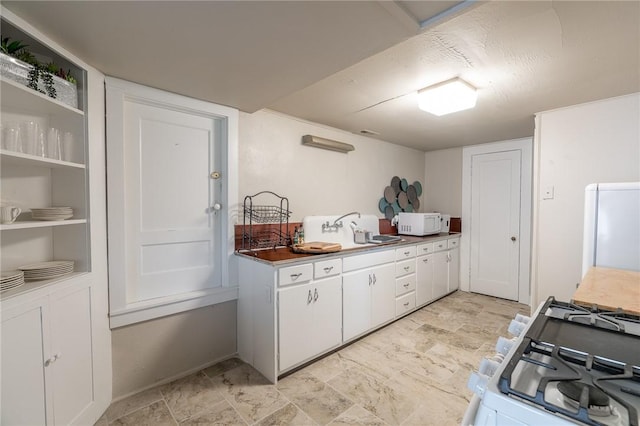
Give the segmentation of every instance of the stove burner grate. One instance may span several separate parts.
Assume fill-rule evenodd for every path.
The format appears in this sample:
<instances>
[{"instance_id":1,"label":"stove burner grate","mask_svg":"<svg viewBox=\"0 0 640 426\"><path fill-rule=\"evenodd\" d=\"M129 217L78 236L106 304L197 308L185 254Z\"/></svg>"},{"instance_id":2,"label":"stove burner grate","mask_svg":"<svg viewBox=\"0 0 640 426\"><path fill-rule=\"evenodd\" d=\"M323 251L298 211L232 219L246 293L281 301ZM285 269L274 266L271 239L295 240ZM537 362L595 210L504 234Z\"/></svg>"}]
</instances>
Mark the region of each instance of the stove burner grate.
<instances>
[{"instance_id":1,"label":"stove burner grate","mask_svg":"<svg viewBox=\"0 0 640 426\"><path fill-rule=\"evenodd\" d=\"M586 404L589 416L604 417L612 415L612 408L610 405L610 398L601 390L594 386L585 383L574 381L560 381L557 386L558 391L563 395L565 402L576 409L580 409L580 402L583 398L587 400ZM585 397L582 396L586 393Z\"/></svg>"}]
</instances>

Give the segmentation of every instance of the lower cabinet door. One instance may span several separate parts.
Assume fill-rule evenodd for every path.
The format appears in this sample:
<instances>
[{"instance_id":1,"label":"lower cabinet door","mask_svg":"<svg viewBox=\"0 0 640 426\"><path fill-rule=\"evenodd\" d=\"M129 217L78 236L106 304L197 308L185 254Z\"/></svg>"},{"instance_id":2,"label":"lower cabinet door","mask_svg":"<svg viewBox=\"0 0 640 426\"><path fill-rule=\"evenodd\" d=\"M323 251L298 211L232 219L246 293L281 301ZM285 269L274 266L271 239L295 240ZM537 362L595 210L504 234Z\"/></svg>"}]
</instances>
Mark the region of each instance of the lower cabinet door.
<instances>
[{"instance_id":1,"label":"lower cabinet door","mask_svg":"<svg viewBox=\"0 0 640 426\"><path fill-rule=\"evenodd\" d=\"M279 362L279 370L283 371L313 355L313 350L310 344L313 332L313 288L311 283L299 286L283 288L278 291L278 320Z\"/></svg>"},{"instance_id":2,"label":"lower cabinet door","mask_svg":"<svg viewBox=\"0 0 640 426\"><path fill-rule=\"evenodd\" d=\"M373 277L371 310L372 322L371 327L375 327L383 323L391 320L395 318L396 311L395 282L395 264L391 263L373 269L372 273Z\"/></svg>"},{"instance_id":3,"label":"lower cabinet door","mask_svg":"<svg viewBox=\"0 0 640 426\"><path fill-rule=\"evenodd\" d=\"M433 299L438 299L448 293L448 251L441 251L433 254Z\"/></svg>"},{"instance_id":4,"label":"lower cabinet door","mask_svg":"<svg viewBox=\"0 0 640 426\"><path fill-rule=\"evenodd\" d=\"M342 343L342 280L340 276L321 280L313 283L313 322L312 345L314 349L314 356L325 351L338 346Z\"/></svg>"},{"instance_id":5,"label":"lower cabinet door","mask_svg":"<svg viewBox=\"0 0 640 426\"><path fill-rule=\"evenodd\" d=\"M459 248L449 250L448 285L448 292L453 292L459 288L460 274L460 269Z\"/></svg>"},{"instance_id":6,"label":"lower cabinet door","mask_svg":"<svg viewBox=\"0 0 640 426\"><path fill-rule=\"evenodd\" d=\"M432 300L433 300L433 255L425 255L417 258L416 275L416 306L420 306L425 304Z\"/></svg>"},{"instance_id":7,"label":"lower cabinet door","mask_svg":"<svg viewBox=\"0 0 640 426\"><path fill-rule=\"evenodd\" d=\"M1 334L0 333L1 362L0 367L2 375L1 384L0 417L0 425L42 425L54 423L50 415L47 420L47 413L52 413L52 407L47 405L49 399L45 394L45 379L49 380L49 367L45 367L45 357L49 352L49 343L46 339L48 333L44 329L43 317L46 316L46 304L34 303L29 305L2 311Z\"/></svg>"},{"instance_id":8,"label":"lower cabinet door","mask_svg":"<svg viewBox=\"0 0 640 426\"><path fill-rule=\"evenodd\" d=\"M55 424L71 424L94 404L94 385L92 342L91 288L87 282L82 286L74 287L59 291L51 296L50 319L52 338L52 371L54 387L53 400Z\"/></svg>"},{"instance_id":9,"label":"lower cabinet door","mask_svg":"<svg viewBox=\"0 0 640 426\"><path fill-rule=\"evenodd\" d=\"M363 333L370 329L371 325L371 288L373 279L371 270L367 269L355 272L343 274L343 341L347 341L358 335Z\"/></svg>"}]
</instances>

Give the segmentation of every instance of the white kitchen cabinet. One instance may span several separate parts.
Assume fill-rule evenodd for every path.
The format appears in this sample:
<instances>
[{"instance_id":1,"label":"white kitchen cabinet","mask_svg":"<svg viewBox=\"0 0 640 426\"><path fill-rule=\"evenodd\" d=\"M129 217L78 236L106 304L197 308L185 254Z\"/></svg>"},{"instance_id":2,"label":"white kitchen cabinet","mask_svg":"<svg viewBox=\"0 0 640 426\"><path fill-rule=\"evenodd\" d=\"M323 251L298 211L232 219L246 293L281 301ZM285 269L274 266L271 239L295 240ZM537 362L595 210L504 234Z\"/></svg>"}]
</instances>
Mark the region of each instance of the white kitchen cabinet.
<instances>
[{"instance_id":1,"label":"white kitchen cabinet","mask_svg":"<svg viewBox=\"0 0 640 426\"><path fill-rule=\"evenodd\" d=\"M416 263L416 306L421 306L433 300L433 262L434 264L433 254L417 256ZM418 251L419 254L422 251Z\"/></svg>"},{"instance_id":2,"label":"white kitchen cabinet","mask_svg":"<svg viewBox=\"0 0 640 426\"><path fill-rule=\"evenodd\" d=\"M347 341L393 319L395 315L395 263L388 264L343 274L343 341Z\"/></svg>"},{"instance_id":3,"label":"white kitchen cabinet","mask_svg":"<svg viewBox=\"0 0 640 426\"><path fill-rule=\"evenodd\" d=\"M459 285L459 238L451 238L447 240L444 240L434 243L434 248L435 252L432 256L433 280L433 300L438 299L445 295L458 289Z\"/></svg>"},{"instance_id":4,"label":"white kitchen cabinet","mask_svg":"<svg viewBox=\"0 0 640 426\"><path fill-rule=\"evenodd\" d=\"M460 270L460 260L459 247L456 245L448 251L449 256L448 269L448 292L450 293L457 290L459 288L460 276L459 278Z\"/></svg>"},{"instance_id":5,"label":"white kitchen cabinet","mask_svg":"<svg viewBox=\"0 0 640 426\"><path fill-rule=\"evenodd\" d=\"M49 424L62 425L85 422L92 418L89 412L94 409L96 392L93 359L95 348L92 339L93 328L92 307L93 303L90 283L86 277L79 277L77 282L21 303L2 306L2 363L1 400L3 425L37 424Z\"/></svg>"},{"instance_id":6,"label":"white kitchen cabinet","mask_svg":"<svg viewBox=\"0 0 640 426\"><path fill-rule=\"evenodd\" d=\"M432 256L433 262L433 300L438 299L447 294L448 290L448 272L449 266L447 250L435 252Z\"/></svg>"},{"instance_id":7,"label":"white kitchen cabinet","mask_svg":"<svg viewBox=\"0 0 640 426\"><path fill-rule=\"evenodd\" d=\"M284 371L300 363L341 344L342 310L341 277L336 276L304 284L278 290L279 358L279 370Z\"/></svg>"}]
</instances>

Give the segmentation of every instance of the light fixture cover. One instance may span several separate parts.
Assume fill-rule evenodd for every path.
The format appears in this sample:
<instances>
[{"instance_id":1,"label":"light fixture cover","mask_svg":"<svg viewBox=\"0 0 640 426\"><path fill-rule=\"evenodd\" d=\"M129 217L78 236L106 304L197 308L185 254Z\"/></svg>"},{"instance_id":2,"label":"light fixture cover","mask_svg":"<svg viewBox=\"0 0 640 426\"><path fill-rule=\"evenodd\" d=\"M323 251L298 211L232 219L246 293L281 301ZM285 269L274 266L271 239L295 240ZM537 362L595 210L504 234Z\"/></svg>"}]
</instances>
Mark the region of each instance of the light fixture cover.
<instances>
[{"instance_id":1,"label":"light fixture cover","mask_svg":"<svg viewBox=\"0 0 640 426\"><path fill-rule=\"evenodd\" d=\"M346 153L355 149L353 145L332 140L311 135L304 135L302 138L302 144L304 145L311 146L334 151Z\"/></svg>"},{"instance_id":2,"label":"light fixture cover","mask_svg":"<svg viewBox=\"0 0 640 426\"><path fill-rule=\"evenodd\" d=\"M439 116L475 107L477 96L476 88L457 77L423 89L418 91L419 103L419 108L435 115Z\"/></svg>"}]
</instances>

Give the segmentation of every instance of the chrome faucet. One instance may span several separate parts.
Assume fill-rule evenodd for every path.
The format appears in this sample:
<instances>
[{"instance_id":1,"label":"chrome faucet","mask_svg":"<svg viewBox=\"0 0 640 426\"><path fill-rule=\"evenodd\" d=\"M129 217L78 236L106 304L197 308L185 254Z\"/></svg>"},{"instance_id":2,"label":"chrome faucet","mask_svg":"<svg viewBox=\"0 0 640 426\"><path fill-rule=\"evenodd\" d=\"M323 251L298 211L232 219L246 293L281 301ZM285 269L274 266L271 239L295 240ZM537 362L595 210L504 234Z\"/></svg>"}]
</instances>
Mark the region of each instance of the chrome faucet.
<instances>
[{"instance_id":1,"label":"chrome faucet","mask_svg":"<svg viewBox=\"0 0 640 426\"><path fill-rule=\"evenodd\" d=\"M361 216L361 214L359 212L355 211L343 215L338 218L334 221L333 226L337 227L341 227L343 226L343 222L342 224L341 219L354 214L357 214L359 219Z\"/></svg>"},{"instance_id":2,"label":"chrome faucet","mask_svg":"<svg viewBox=\"0 0 640 426\"><path fill-rule=\"evenodd\" d=\"M343 227L343 224L341 220L342 219L348 216L355 214L357 214L359 219L361 216L360 212L354 211L341 216L334 221L331 225L328 220L326 223L322 224L322 230L323 232L327 231L336 230Z\"/></svg>"}]
</instances>

